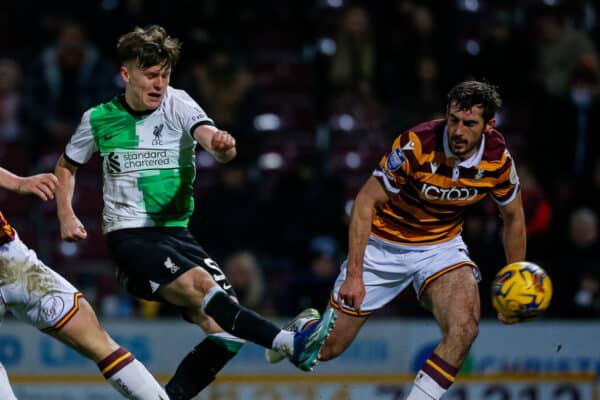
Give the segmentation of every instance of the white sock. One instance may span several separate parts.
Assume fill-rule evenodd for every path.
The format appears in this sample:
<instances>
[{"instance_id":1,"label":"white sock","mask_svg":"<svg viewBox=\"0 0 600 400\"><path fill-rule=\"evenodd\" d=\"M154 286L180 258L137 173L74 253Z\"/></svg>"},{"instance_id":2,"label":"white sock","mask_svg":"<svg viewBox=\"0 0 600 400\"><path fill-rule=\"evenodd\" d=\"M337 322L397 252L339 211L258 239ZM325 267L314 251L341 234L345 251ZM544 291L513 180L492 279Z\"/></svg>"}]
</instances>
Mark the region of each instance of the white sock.
<instances>
[{"instance_id":1,"label":"white sock","mask_svg":"<svg viewBox=\"0 0 600 400\"><path fill-rule=\"evenodd\" d=\"M5 400L17 400L17 399L12 389L4 366L0 362L0 399Z\"/></svg>"},{"instance_id":2,"label":"white sock","mask_svg":"<svg viewBox=\"0 0 600 400\"><path fill-rule=\"evenodd\" d=\"M439 400L442 396L447 390L443 388L432 378L426 373L420 370L417 374L410 392L406 400Z\"/></svg>"},{"instance_id":3,"label":"white sock","mask_svg":"<svg viewBox=\"0 0 600 400\"><path fill-rule=\"evenodd\" d=\"M109 383L118 391L128 399L143 400L168 400L169 398L163 389L149 372L138 360L135 360L107 379Z\"/></svg>"},{"instance_id":4,"label":"white sock","mask_svg":"<svg viewBox=\"0 0 600 400\"><path fill-rule=\"evenodd\" d=\"M285 354L287 356L293 355L294 343L294 333L290 331L285 330L281 330L278 335L274 339L272 345L272 349Z\"/></svg>"},{"instance_id":5,"label":"white sock","mask_svg":"<svg viewBox=\"0 0 600 400\"><path fill-rule=\"evenodd\" d=\"M129 399L140 400L168 400L168 397L163 389L145 367L129 352L125 349L121 347L113 352L103 360L98 363L99 369L110 384L120 393L125 397Z\"/></svg>"}]
</instances>

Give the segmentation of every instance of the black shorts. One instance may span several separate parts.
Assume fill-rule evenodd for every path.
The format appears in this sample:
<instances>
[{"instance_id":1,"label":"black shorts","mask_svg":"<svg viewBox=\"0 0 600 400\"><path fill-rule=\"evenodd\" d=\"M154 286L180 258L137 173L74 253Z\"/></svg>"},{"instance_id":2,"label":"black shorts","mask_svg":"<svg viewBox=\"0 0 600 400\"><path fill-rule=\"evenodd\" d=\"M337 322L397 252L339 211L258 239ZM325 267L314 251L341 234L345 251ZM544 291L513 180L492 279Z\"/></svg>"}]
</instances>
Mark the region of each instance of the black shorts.
<instances>
[{"instance_id":1,"label":"black shorts","mask_svg":"<svg viewBox=\"0 0 600 400\"><path fill-rule=\"evenodd\" d=\"M125 229L111 232L106 235L110 256L117 265L117 278L127 291L133 295L148 300L165 301L156 294L158 286L172 282L182 274L190 269L198 266L206 270L213 278L228 294L235 296L235 293L218 264L208 256L186 228L161 227L157 228L143 228Z\"/></svg>"}]
</instances>

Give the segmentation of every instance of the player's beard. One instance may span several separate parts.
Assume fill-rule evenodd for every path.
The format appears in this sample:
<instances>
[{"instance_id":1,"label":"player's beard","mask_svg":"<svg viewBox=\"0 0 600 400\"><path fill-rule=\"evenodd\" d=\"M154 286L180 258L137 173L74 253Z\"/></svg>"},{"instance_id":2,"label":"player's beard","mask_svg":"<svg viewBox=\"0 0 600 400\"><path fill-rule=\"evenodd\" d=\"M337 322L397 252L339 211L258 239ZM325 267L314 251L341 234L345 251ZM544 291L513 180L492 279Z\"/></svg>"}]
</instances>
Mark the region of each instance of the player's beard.
<instances>
[{"instance_id":1,"label":"player's beard","mask_svg":"<svg viewBox=\"0 0 600 400\"><path fill-rule=\"evenodd\" d=\"M450 142L450 146L453 153L457 156L461 157L472 154L473 150L479 147L481 143L481 138L480 140L470 143L466 141L461 141L461 147L457 149L455 142L451 140Z\"/></svg>"}]
</instances>

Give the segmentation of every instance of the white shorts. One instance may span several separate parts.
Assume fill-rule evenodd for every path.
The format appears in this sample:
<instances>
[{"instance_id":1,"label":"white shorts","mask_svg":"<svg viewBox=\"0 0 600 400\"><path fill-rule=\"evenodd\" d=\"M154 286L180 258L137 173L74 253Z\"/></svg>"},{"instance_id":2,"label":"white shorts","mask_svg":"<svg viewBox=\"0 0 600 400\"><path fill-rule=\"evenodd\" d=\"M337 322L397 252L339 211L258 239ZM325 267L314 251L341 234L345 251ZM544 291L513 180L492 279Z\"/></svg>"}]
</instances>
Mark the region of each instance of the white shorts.
<instances>
[{"instance_id":1,"label":"white shorts","mask_svg":"<svg viewBox=\"0 0 600 400\"><path fill-rule=\"evenodd\" d=\"M0 321L7 310L12 312L17 319L28 323L44 331L51 331L59 328L68 322L78 309L78 301L82 294L68 281L45 265L37 257L36 253L25 245L17 236L14 240L0 246Z\"/></svg>"},{"instance_id":2,"label":"white shorts","mask_svg":"<svg viewBox=\"0 0 600 400\"><path fill-rule=\"evenodd\" d=\"M330 301L331 306L351 315L366 316L383 307L397 296L411 283L418 297L429 284L437 278L447 272L465 266L471 266L477 281L481 280L479 271L475 263L469 258L467 247L460 235L446 242L430 246L425 249L404 248L385 242L380 239L371 236L367 244L363 264L363 277L366 293L359 312L345 304L337 304L338 292L346 277L347 269L347 260L343 262L340 273L335 282Z\"/></svg>"}]
</instances>

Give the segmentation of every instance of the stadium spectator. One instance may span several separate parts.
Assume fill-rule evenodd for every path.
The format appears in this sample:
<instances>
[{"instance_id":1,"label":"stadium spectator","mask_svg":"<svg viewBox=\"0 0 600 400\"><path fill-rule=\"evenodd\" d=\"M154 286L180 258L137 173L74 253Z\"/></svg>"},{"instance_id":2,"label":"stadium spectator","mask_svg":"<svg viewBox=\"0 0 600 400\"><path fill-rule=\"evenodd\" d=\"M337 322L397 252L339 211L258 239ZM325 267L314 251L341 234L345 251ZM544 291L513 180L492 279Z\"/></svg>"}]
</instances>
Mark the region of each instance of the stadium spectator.
<instances>
[{"instance_id":1,"label":"stadium spectator","mask_svg":"<svg viewBox=\"0 0 600 400\"><path fill-rule=\"evenodd\" d=\"M562 250L561 265L571 265L576 268L574 276L578 279L574 289L564 284L568 282L561 281L563 285L563 291L569 290L572 297L571 301L566 304L575 304L574 317L600 317L600 292L598 291L600 283L600 264L598 257L600 250L600 242L598 216L595 212L588 208L577 208L571 214L569 220L567 247Z\"/></svg>"},{"instance_id":2,"label":"stadium spectator","mask_svg":"<svg viewBox=\"0 0 600 400\"><path fill-rule=\"evenodd\" d=\"M5 143L23 142L26 136L26 132L21 119L22 96L20 91L21 69L20 65L13 59L4 58L0 60L0 142Z\"/></svg>"},{"instance_id":3,"label":"stadium spectator","mask_svg":"<svg viewBox=\"0 0 600 400\"><path fill-rule=\"evenodd\" d=\"M288 291L286 298L292 303L291 307L286 314L294 315L304 309L312 307L322 308L328 303L330 290L338 273L337 254L338 245L336 240L330 236L323 235L314 237L310 242L309 247L308 267L304 266L296 273Z\"/></svg>"},{"instance_id":4,"label":"stadium spectator","mask_svg":"<svg viewBox=\"0 0 600 400\"><path fill-rule=\"evenodd\" d=\"M558 98L549 99L539 124L540 128L531 138L530 144L537 143L536 150L531 152L531 156L536 166L536 175L541 177L542 185L550 194L562 185L566 186L569 196L578 184L591 181L594 168L595 157L600 153L600 140L597 133L600 129L600 81L598 71L585 63L579 63L574 68L571 75L569 85L569 95ZM547 154L560 154L561 162L558 162ZM557 138L549 141L548 137ZM557 186L557 181L563 182Z\"/></svg>"},{"instance_id":5,"label":"stadium spectator","mask_svg":"<svg viewBox=\"0 0 600 400\"><path fill-rule=\"evenodd\" d=\"M240 118L240 113L253 83L252 77L247 70L234 60L233 55L224 50L215 50L208 58L208 62L194 62L190 72L193 81L187 84L190 95L199 102L203 104L208 104L207 111L210 115L214 115L215 119L222 122L223 126L229 129L237 128L236 123Z\"/></svg>"},{"instance_id":6,"label":"stadium spectator","mask_svg":"<svg viewBox=\"0 0 600 400\"><path fill-rule=\"evenodd\" d=\"M262 235L259 217L256 212L248 212L248 210L257 210L259 200L256 185L251 182L248 176L249 172L248 166L238 160L220 166L215 174L217 179L207 190L201 190L206 186L201 186L195 200L196 205L190 221L190 229L193 234L214 256L217 260L221 260L237 251L240 244L255 249ZM226 232L227 240L223 240L221 235L214 235L216 231ZM212 171L205 171L203 175L212 173ZM206 179L201 174L200 179Z\"/></svg>"},{"instance_id":7,"label":"stadium spectator","mask_svg":"<svg viewBox=\"0 0 600 400\"><path fill-rule=\"evenodd\" d=\"M367 10L357 6L346 9L342 16L335 39L336 43L335 53L331 61L330 72L330 79L333 87L336 91L343 92L347 90L360 93L367 93L371 92L375 73L376 49Z\"/></svg>"},{"instance_id":8,"label":"stadium spectator","mask_svg":"<svg viewBox=\"0 0 600 400\"><path fill-rule=\"evenodd\" d=\"M94 45L87 40L82 27L77 23L68 21L61 25L54 44L42 50L26 73L24 81L24 105L27 122L36 130L36 143L63 144L75 129L82 113L97 102L109 100L116 88L115 75L111 66L102 56Z\"/></svg>"},{"instance_id":9,"label":"stadium spectator","mask_svg":"<svg viewBox=\"0 0 600 400\"><path fill-rule=\"evenodd\" d=\"M224 271L236 292L237 297L241 304L258 312L264 315L273 315L273 306L266 290L266 286L263 273L258 264L255 256L251 253L247 251L232 253L224 262Z\"/></svg>"},{"instance_id":10,"label":"stadium spectator","mask_svg":"<svg viewBox=\"0 0 600 400\"><path fill-rule=\"evenodd\" d=\"M541 39L537 47L537 61L536 78L547 95L557 98L568 95L570 78L574 69L579 63L583 63L596 70L598 69L598 54L589 36L584 32L575 29L569 22L563 6L541 6L535 17L539 25Z\"/></svg>"},{"instance_id":11,"label":"stadium spectator","mask_svg":"<svg viewBox=\"0 0 600 400\"><path fill-rule=\"evenodd\" d=\"M254 161L258 153L259 138L253 134L252 121L257 99L253 76L250 73L234 54L223 49L210 50L204 49L208 54L199 53L194 56L185 74L181 76L180 85L195 100L201 104L206 104L206 112L214 118L225 130L239 132L236 138L239 148L245 149L238 156L247 162Z\"/></svg>"},{"instance_id":12,"label":"stadium spectator","mask_svg":"<svg viewBox=\"0 0 600 400\"><path fill-rule=\"evenodd\" d=\"M519 175L521 184L523 204L526 220L527 243L529 260L534 261L546 259L547 253L547 244L551 237L552 206L533 171L526 164L522 163L519 168ZM542 261L540 261L541 266L546 264Z\"/></svg>"}]
</instances>

